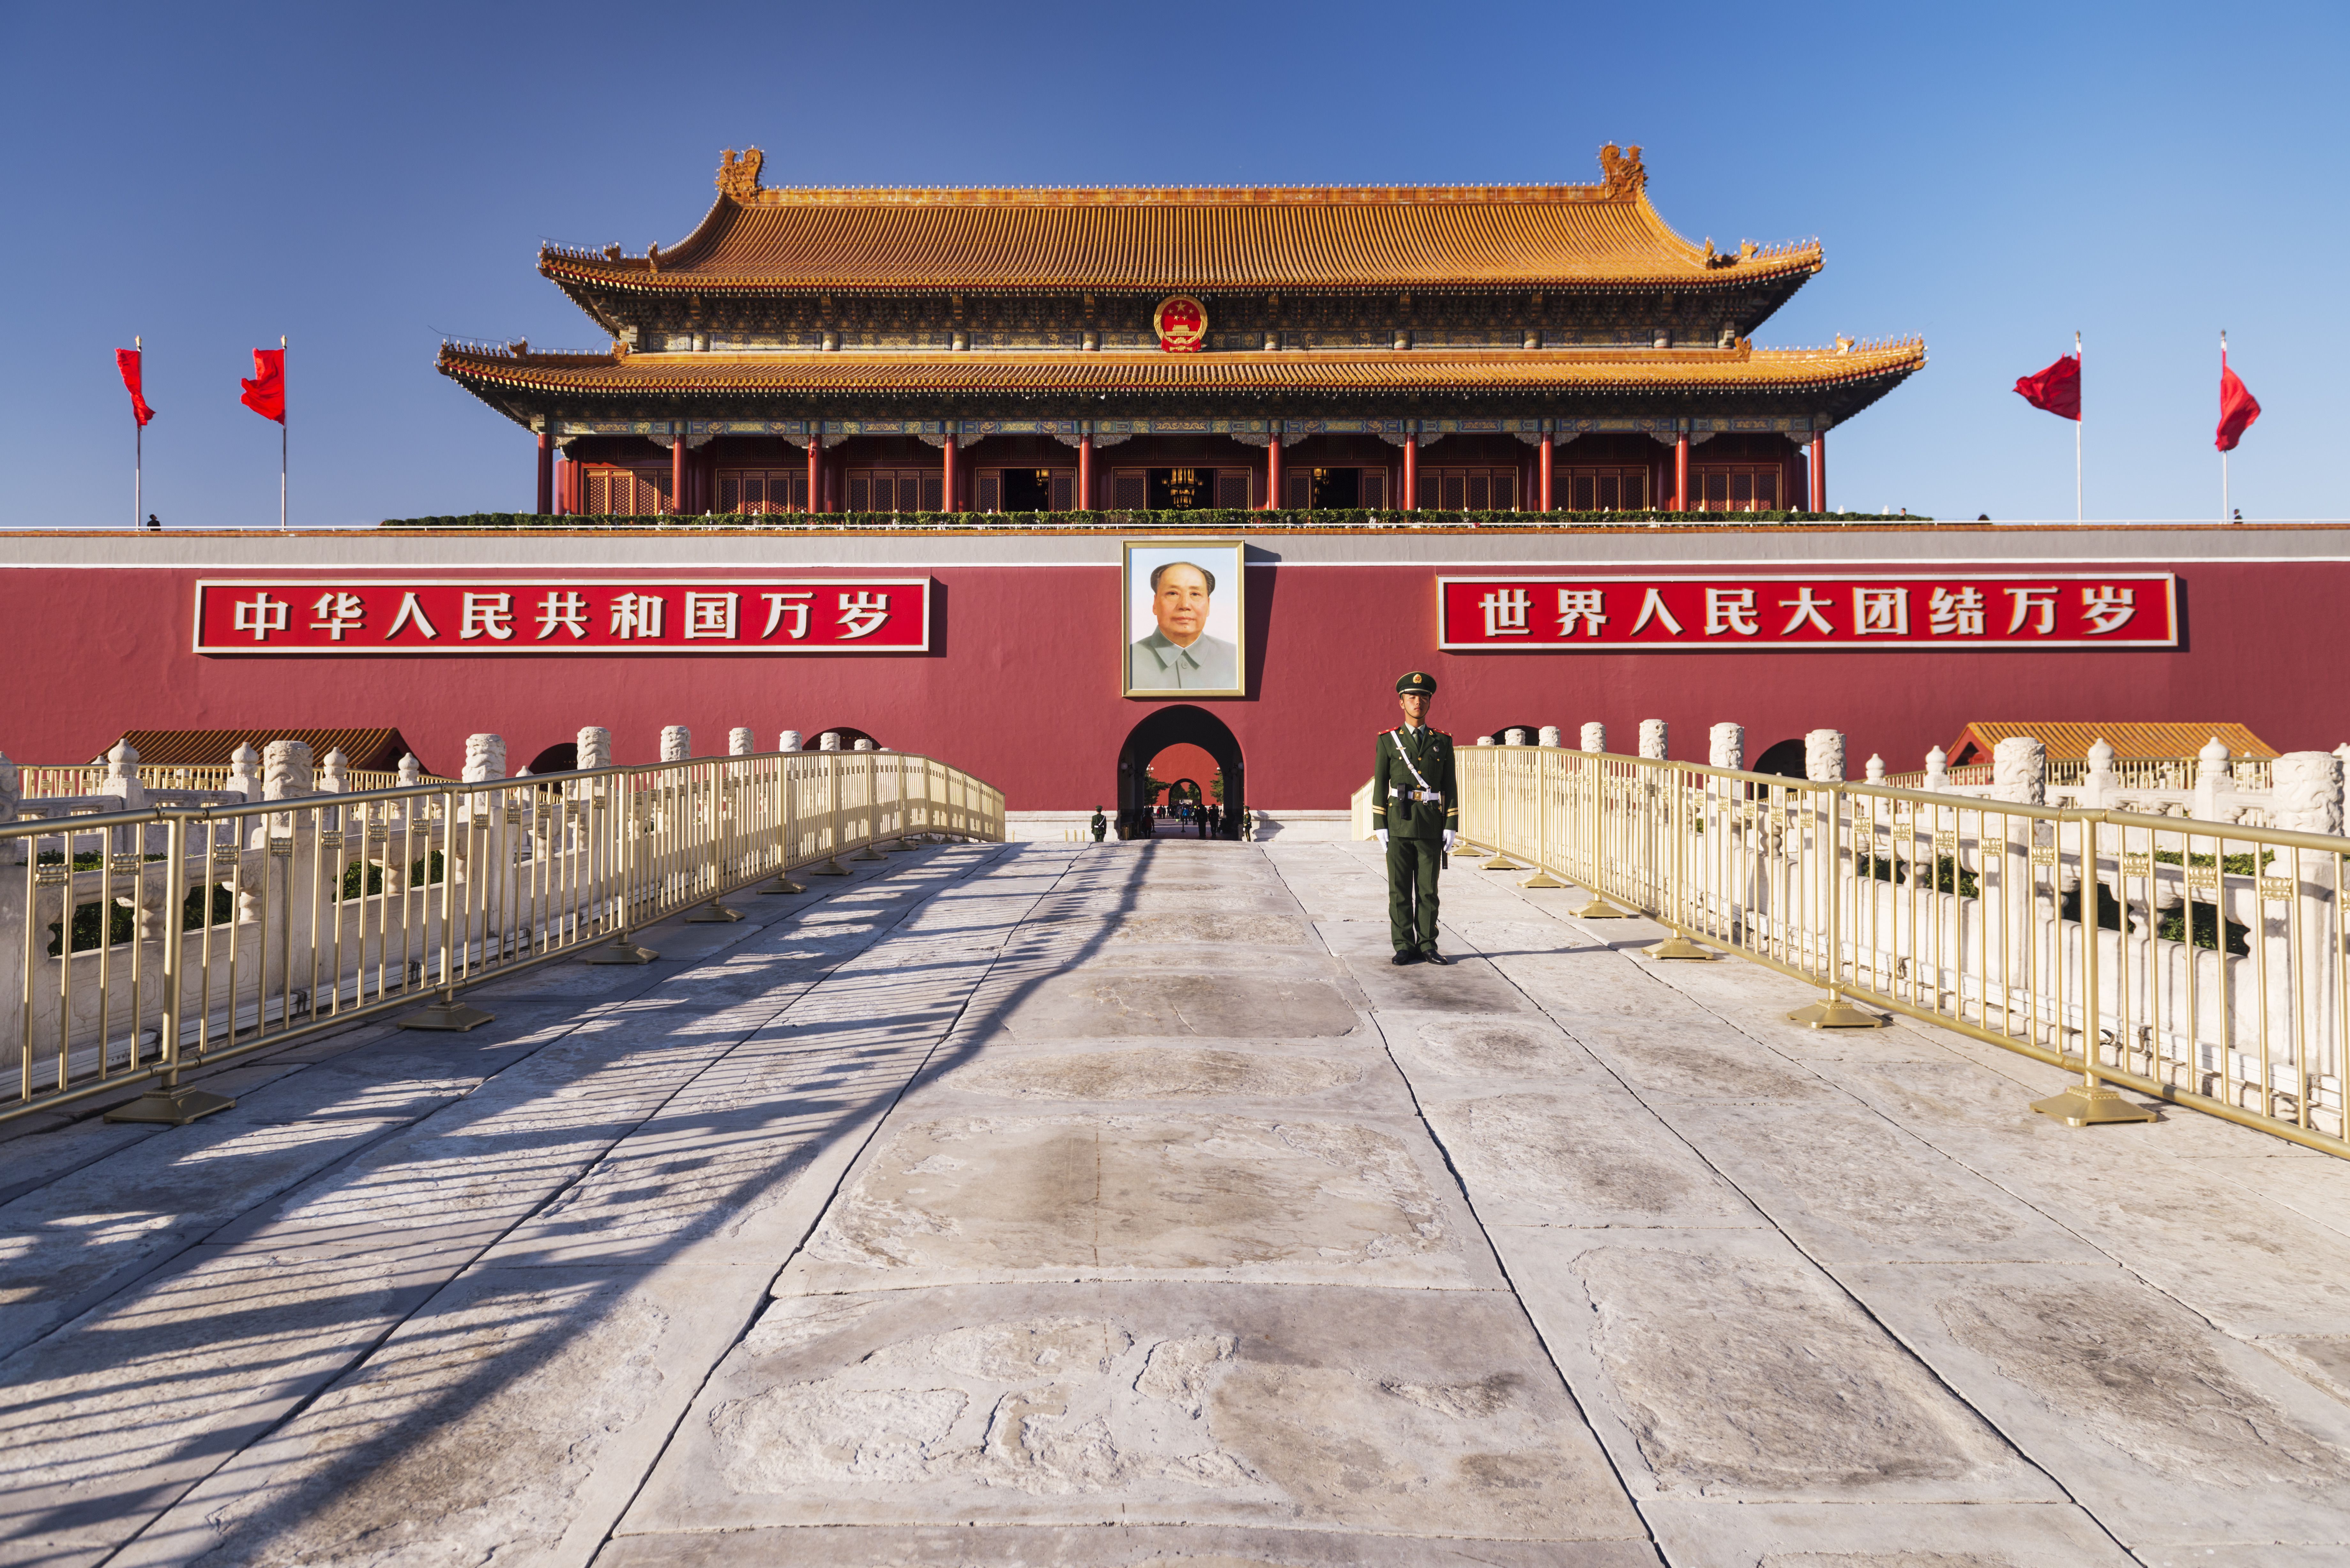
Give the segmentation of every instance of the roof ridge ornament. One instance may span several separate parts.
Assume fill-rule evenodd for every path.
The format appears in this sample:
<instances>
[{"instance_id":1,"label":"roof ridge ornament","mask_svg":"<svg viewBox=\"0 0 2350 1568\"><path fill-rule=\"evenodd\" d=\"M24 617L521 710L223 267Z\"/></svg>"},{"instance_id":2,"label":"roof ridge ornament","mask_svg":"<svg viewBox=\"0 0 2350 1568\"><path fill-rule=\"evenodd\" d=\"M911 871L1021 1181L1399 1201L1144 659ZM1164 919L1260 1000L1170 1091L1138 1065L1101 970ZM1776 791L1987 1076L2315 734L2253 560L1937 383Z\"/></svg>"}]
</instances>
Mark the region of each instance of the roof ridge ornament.
<instances>
[{"instance_id":1,"label":"roof ridge ornament","mask_svg":"<svg viewBox=\"0 0 2350 1568\"><path fill-rule=\"evenodd\" d=\"M1599 157L1603 171L1603 191L1608 197L1626 198L1638 196L1644 190L1648 177L1641 158L1642 150L1638 144L1626 149L1608 142L1600 151Z\"/></svg>"},{"instance_id":2,"label":"roof ridge ornament","mask_svg":"<svg viewBox=\"0 0 2350 1568\"><path fill-rule=\"evenodd\" d=\"M739 203L748 204L755 202L762 188L759 182L764 158L763 151L754 147L744 150L739 158L733 149L723 150L715 184L722 193Z\"/></svg>"}]
</instances>

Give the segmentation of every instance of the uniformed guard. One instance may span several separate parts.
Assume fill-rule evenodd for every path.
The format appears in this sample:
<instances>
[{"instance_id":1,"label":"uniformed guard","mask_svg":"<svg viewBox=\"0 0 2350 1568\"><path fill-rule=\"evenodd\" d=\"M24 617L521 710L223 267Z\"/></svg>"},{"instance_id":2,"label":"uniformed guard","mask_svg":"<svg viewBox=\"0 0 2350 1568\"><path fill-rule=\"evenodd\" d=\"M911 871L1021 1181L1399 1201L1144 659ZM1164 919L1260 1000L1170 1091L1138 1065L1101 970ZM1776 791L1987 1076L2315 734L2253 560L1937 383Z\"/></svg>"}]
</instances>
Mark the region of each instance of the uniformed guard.
<instances>
[{"instance_id":1,"label":"uniformed guard","mask_svg":"<svg viewBox=\"0 0 2350 1568\"><path fill-rule=\"evenodd\" d=\"M1428 727L1426 718L1437 686L1431 676L1415 670L1403 676L1395 685L1404 722L1378 737L1372 782L1372 816L1376 836L1386 850L1394 965L1450 962L1438 949L1440 857L1450 853L1458 831L1459 805L1451 736Z\"/></svg>"},{"instance_id":2,"label":"uniformed guard","mask_svg":"<svg viewBox=\"0 0 2350 1568\"><path fill-rule=\"evenodd\" d=\"M1104 841L1107 826L1107 820L1102 809L1097 806L1091 818L1089 826L1094 842L1099 843Z\"/></svg>"}]
</instances>

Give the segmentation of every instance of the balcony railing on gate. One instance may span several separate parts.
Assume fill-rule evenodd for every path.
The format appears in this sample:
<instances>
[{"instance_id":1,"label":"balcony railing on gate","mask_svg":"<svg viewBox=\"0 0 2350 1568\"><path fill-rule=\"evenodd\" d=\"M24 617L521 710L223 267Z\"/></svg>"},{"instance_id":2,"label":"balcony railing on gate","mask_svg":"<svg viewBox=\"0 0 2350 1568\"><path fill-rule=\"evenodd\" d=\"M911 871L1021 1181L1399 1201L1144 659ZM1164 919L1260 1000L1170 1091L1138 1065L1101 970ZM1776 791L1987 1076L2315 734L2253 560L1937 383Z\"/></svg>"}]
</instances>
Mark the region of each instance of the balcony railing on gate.
<instances>
[{"instance_id":1,"label":"balcony railing on gate","mask_svg":"<svg viewBox=\"0 0 2350 1568\"><path fill-rule=\"evenodd\" d=\"M2349 839L2308 833L1928 793L1856 782L1820 783L1649 759L1541 747L1481 746L1457 752L1463 838L1542 867L1679 932L1867 1003L1948 1026L2110 1084L2240 1121L2345 1157L2344 1055L2350 1033Z\"/></svg>"},{"instance_id":2,"label":"balcony railing on gate","mask_svg":"<svg viewBox=\"0 0 2350 1568\"><path fill-rule=\"evenodd\" d=\"M1005 835L1002 793L969 774L918 754L859 752L761 753L500 780L0 823L0 962L18 970L0 1005L0 1050L20 1068L0 1119L452 995L459 989L601 943L763 879L920 834L1001 842Z\"/></svg>"}]
</instances>

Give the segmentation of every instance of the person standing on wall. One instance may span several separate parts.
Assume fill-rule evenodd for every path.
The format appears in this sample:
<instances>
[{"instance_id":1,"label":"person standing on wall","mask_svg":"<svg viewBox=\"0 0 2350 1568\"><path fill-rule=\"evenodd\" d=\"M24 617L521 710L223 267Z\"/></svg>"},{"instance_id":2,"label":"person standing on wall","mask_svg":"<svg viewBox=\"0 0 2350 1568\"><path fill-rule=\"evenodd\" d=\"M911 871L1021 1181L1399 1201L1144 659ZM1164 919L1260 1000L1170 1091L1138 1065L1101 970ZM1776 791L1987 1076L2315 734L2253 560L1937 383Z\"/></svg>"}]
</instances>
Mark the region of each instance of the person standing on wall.
<instances>
[{"instance_id":1,"label":"person standing on wall","mask_svg":"<svg viewBox=\"0 0 2350 1568\"><path fill-rule=\"evenodd\" d=\"M1438 949L1439 879L1442 857L1450 853L1458 833L1459 805L1451 737L1426 724L1437 683L1425 672L1412 671L1395 684L1404 723L1380 734L1376 743L1372 791L1372 825L1387 855L1393 964L1405 965L1423 961L1440 965L1450 962Z\"/></svg>"}]
</instances>

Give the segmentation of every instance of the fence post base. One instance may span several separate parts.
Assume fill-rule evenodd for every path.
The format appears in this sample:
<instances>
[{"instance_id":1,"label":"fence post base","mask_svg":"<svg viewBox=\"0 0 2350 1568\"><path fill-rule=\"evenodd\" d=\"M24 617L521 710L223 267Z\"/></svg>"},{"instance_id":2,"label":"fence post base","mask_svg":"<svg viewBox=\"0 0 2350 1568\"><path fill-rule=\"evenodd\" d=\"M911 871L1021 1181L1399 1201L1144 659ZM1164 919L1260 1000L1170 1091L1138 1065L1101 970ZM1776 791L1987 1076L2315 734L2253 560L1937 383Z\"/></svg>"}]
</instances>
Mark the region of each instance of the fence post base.
<instances>
[{"instance_id":1,"label":"fence post base","mask_svg":"<svg viewBox=\"0 0 2350 1568\"><path fill-rule=\"evenodd\" d=\"M1825 1000L1796 1010L1786 1015L1788 1022L1806 1024L1813 1028L1878 1028L1889 1025L1891 1017L1864 1011L1846 1001L1832 987Z\"/></svg>"},{"instance_id":2,"label":"fence post base","mask_svg":"<svg viewBox=\"0 0 2350 1568\"><path fill-rule=\"evenodd\" d=\"M182 1126L236 1104L234 1098L166 1083L150 1086L138 1100L107 1112L102 1119L109 1123L130 1123Z\"/></svg>"},{"instance_id":3,"label":"fence post base","mask_svg":"<svg viewBox=\"0 0 2350 1568\"><path fill-rule=\"evenodd\" d=\"M2156 1111L2133 1103L2085 1070L2084 1082L2054 1096L2033 1103L2032 1109L2074 1127L2110 1124L2151 1122L2159 1119Z\"/></svg>"},{"instance_id":4,"label":"fence post base","mask_svg":"<svg viewBox=\"0 0 2350 1568\"><path fill-rule=\"evenodd\" d=\"M1523 868L1511 862L1497 846L1491 858L1480 863L1480 868L1499 871L1515 871Z\"/></svg>"},{"instance_id":5,"label":"fence post base","mask_svg":"<svg viewBox=\"0 0 2350 1568\"><path fill-rule=\"evenodd\" d=\"M1616 906L1595 889L1591 893L1589 901L1584 907L1569 911L1574 918L1586 919L1629 918L1631 912Z\"/></svg>"},{"instance_id":6,"label":"fence post base","mask_svg":"<svg viewBox=\"0 0 2350 1568\"><path fill-rule=\"evenodd\" d=\"M787 874L780 874L774 883L759 889L759 893L764 896L805 894L807 890L805 886L792 880Z\"/></svg>"},{"instance_id":7,"label":"fence post base","mask_svg":"<svg viewBox=\"0 0 2350 1568\"><path fill-rule=\"evenodd\" d=\"M685 923L727 923L740 920L744 918L740 912L724 906L714 898L705 905L685 918Z\"/></svg>"},{"instance_id":8,"label":"fence post base","mask_svg":"<svg viewBox=\"0 0 2350 1568\"><path fill-rule=\"evenodd\" d=\"M1699 946L1677 931L1666 939L1642 950L1645 956L1653 960L1689 961L1711 961L1717 956Z\"/></svg>"},{"instance_id":9,"label":"fence post base","mask_svg":"<svg viewBox=\"0 0 2350 1568\"><path fill-rule=\"evenodd\" d=\"M416 1012L404 1016L398 1021L397 1027L402 1029L450 1032L465 1032L494 1020L494 1014L455 1001L452 992L444 990L437 1000Z\"/></svg>"},{"instance_id":10,"label":"fence post base","mask_svg":"<svg viewBox=\"0 0 2350 1568\"><path fill-rule=\"evenodd\" d=\"M852 862L886 861L887 856L879 851L875 844L869 842L858 853L849 857Z\"/></svg>"},{"instance_id":11,"label":"fence post base","mask_svg":"<svg viewBox=\"0 0 2350 1568\"><path fill-rule=\"evenodd\" d=\"M813 876L832 877L846 877L853 874L847 867L841 865L837 857L829 857L824 863L809 868L808 874Z\"/></svg>"},{"instance_id":12,"label":"fence post base","mask_svg":"<svg viewBox=\"0 0 2350 1568\"><path fill-rule=\"evenodd\" d=\"M1530 888L1559 888L1567 885L1551 877L1548 872L1537 866L1534 875L1521 881L1519 887Z\"/></svg>"},{"instance_id":13,"label":"fence post base","mask_svg":"<svg viewBox=\"0 0 2350 1568\"><path fill-rule=\"evenodd\" d=\"M612 942L588 950L581 961L592 964L644 964L654 961L659 955L655 951L645 949L631 942L627 932L623 931L616 935Z\"/></svg>"}]
</instances>

